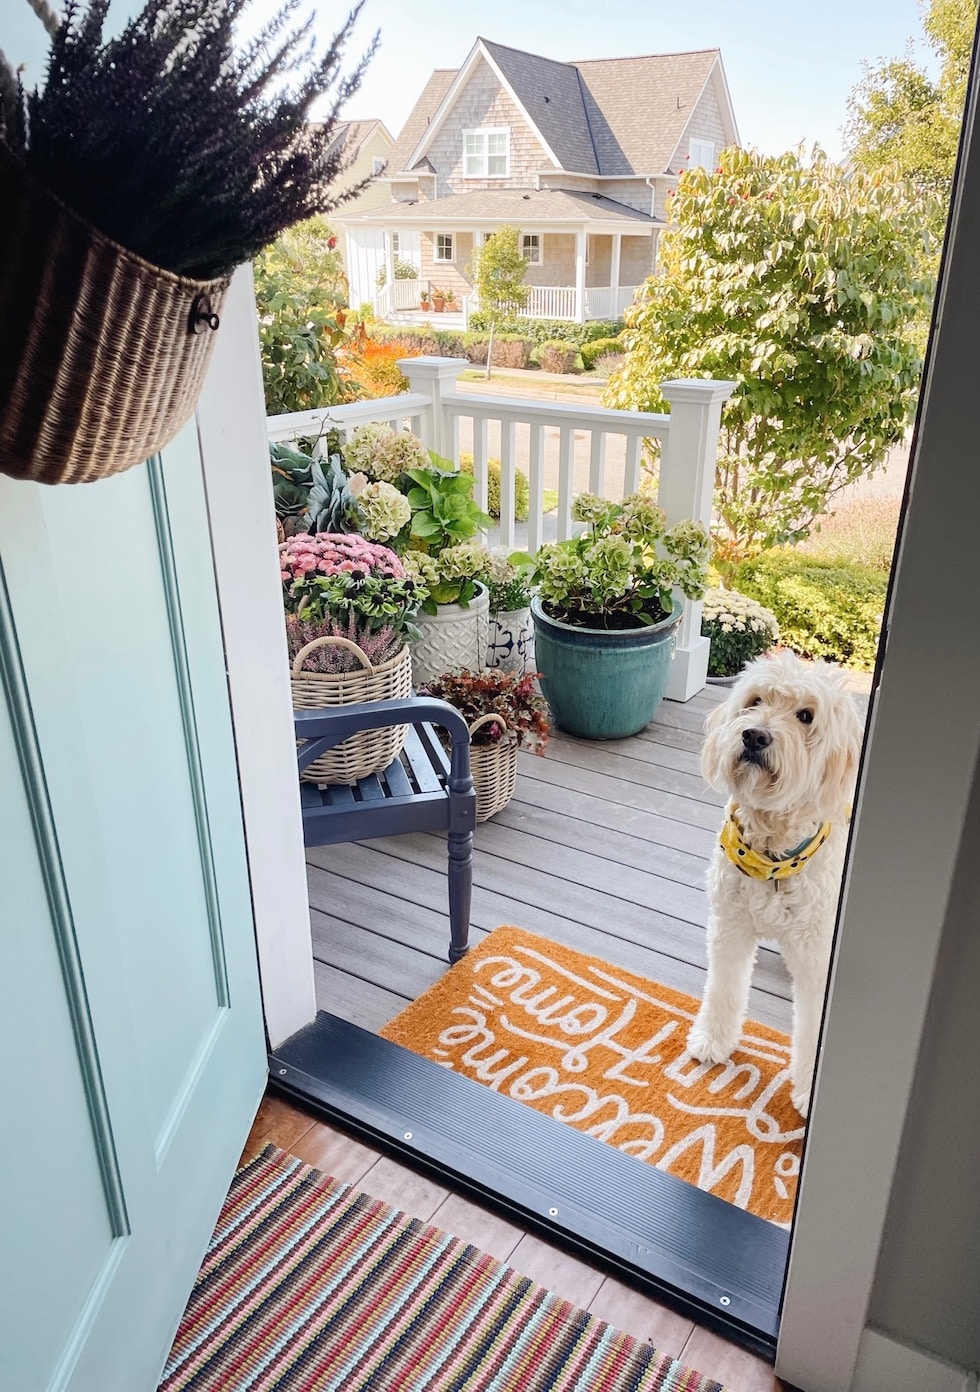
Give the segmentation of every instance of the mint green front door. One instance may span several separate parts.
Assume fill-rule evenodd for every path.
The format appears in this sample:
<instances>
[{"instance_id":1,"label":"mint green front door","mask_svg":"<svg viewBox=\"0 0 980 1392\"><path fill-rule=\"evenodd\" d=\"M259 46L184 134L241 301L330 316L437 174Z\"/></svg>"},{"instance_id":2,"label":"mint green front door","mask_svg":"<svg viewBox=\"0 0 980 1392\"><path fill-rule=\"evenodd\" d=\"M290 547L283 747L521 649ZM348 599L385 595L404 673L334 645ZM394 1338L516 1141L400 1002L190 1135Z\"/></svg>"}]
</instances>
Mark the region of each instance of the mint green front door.
<instances>
[{"instance_id":1,"label":"mint green front door","mask_svg":"<svg viewBox=\"0 0 980 1392\"><path fill-rule=\"evenodd\" d=\"M0 477L0 1111L0 1387L5 1392L152 1392L265 1083L266 1059L236 762L196 429L193 421L159 459L99 483L45 488Z\"/></svg>"}]
</instances>

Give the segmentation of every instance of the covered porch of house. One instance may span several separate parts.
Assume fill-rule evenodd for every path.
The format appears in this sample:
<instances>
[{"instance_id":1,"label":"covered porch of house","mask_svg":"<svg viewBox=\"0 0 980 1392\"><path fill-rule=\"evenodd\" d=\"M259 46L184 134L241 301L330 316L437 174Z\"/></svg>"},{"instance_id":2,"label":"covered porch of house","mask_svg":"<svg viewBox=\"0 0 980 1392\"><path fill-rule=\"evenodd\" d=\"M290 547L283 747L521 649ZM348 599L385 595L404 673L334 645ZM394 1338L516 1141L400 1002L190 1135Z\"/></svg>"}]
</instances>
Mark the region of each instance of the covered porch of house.
<instances>
[{"instance_id":1,"label":"covered porch of house","mask_svg":"<svg viewBox=\"0 0 980 1392\"><path fill-rule=\"evenodd\" d=\"M619 318L645 279L655 271L660 221L604 197L556 191L473 193L414 203L399 203L344 223L351 304L371 303L377 316L387 320L419 316L423 321L433 316L421 309L423 298L439 291L454 294L459 318L453 327L465 327L479 303L474 288L473 257L487 236L506 224L518 227L527 268L528 303L517 312L526 317L580 322Z\"/></svg>"}]
</instances>

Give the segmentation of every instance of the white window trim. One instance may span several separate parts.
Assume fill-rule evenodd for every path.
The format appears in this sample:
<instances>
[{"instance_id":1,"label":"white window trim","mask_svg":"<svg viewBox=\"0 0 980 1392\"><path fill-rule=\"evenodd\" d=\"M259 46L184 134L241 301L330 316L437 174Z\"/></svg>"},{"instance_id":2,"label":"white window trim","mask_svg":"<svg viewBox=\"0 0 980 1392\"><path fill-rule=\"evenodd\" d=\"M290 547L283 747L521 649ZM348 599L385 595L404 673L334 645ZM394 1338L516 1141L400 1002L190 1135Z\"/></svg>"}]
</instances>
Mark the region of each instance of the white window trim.
<instances>
[{"instance_id":1,"label":"white window trim","mask_svg":"<svg viewBox=\"0 0 980 1392\"><path fill-rule=\"evenodd\" d=\"M378 175L384 172L387 162L384 157L376 156L372 158L372 172L374 175Z\"/></svg>"},{"instance_id":2,"label":"white window trim","mask_svg":"<svg viewBox=\"0 0 980 1392\"><path fill-rule=\"evenodd\" d=\"M544 264L543 247L543 235L539 233L521 233L521 249L522 255L529 265L539 266ZM537 245L537 257L535 258L528 256L525 242L532 237L536 239Z\"/></svg>"},{"instance_id":3,"label":"white window trim","mask_svg":"<svg viewBox=\"0 0 980 1392\"><path fill-rule=\"evenodd\" d=\"M462 145L462 178L467 179L505 179L510 177L510 128L505 126L490 126L476 128L464 129ZM506 148L504 155L506 166L504 173L489 174L489 154L487 148L487 136L505 136ZM478 136L483 139L482 168L480 172L469 172L467 168L467 137Z\"/></svg>"},{"instance_id":4,"label":"white window trim","mask_svg":"<svg viewBox=\"0 0 980 1392\"><path fill-rule=\"evenodd\" d=\"M451 233L435 233L433 236L433 262L437 264L448 264L454 262L456 249L455 242L455 234ZM440 238L448 238L450 253L448 256L440 255L439 248L439 244Z\"/></svg>"},{"instance_id":5,"label":"white window trim","mask_svg":"<svg viewBox=\"0 0 980 1392\"><path fill-rule=\"evenodd\" d=\"M715 147L712 141L692 137L689 144L689 164L690 168L702 167L710 171L714 168L715 158Z\"/></svg>"}]
</instances>

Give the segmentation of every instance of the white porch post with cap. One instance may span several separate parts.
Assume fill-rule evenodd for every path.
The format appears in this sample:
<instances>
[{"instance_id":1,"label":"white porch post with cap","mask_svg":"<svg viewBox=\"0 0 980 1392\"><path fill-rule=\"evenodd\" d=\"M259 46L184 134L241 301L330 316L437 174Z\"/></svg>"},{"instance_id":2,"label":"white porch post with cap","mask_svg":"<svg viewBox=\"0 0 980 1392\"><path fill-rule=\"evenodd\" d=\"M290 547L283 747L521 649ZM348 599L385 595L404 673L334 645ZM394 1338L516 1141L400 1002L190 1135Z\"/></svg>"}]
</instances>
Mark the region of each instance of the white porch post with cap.
<instances>
[{"instance_id":1,"label":"white porch post with cap","mask_svg":"<svg viewBox=\"0 0 980 1392\"><path fill-rule=\"evenodd\" d=\"M679 379L662 382L661 389L670 406L670 431L663 448L658 499L667 516L668 525L691 517L709 528L711 522L721 408L736 387L734 382L705 379ZM673 665L666 698L685 702L705 687L710 641L701 635L702 602L685 601L683 618L678 633Z\"/></svg>"},{"instance_id":2,"label":"white porch post with cap","mask_svg":"<svg viewBox=\"0 0 980 1392\"><path fill-rule=\"evenodd\" d=\"M447 397L456 395L456 379L466 366L465 361L431 356L420 356L415 358L399 359L397 365L409 381L411 393L418 393L430 398L431 404L423 414L421 436L424 446L449 459L454 457L453 418L444 408L444 402Z\"/></svg>"},{"instance_id":3,"label":"white porch post with cap","mask_svg":"<svg viewBox=\"0 0 980 1392\"><path fill-rule=\"evenodd\" d=\"M619 312L619 291L621 271L621 259L622 233L617 232L612 235L612 244L610 274L610 283L612 292L613 318L617 317Z\"/></svg>"},{"instance_id":4,"label":"white porch post with cap","mask_svg":"<svg viewBox=\"0 0 980 1392\"><path fill-rule=\"evenodd\" d=\"M575 321L579 323L585 322L586 304L585 299L586 263L586 230L579 228L576 233L576 268Z\"/></svg>"}]
</instances>

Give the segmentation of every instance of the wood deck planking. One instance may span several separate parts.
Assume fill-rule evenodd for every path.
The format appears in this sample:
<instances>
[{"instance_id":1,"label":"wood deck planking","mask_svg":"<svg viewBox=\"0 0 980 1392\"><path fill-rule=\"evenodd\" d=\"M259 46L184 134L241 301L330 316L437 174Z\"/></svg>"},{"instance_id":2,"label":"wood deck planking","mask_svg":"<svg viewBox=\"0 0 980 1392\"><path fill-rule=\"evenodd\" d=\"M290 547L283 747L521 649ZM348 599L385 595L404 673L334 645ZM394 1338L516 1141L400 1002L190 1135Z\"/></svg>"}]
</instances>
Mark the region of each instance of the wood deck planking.
<instances>
[{"instance_id":1,"label":"wood deck planking","mask_svg":"<svg viewBox=\"0 0 980 1392\"><path fill-rule=\"evenodd\" d=\"M721 800L700 779L698 759L705 717L727 693L711 688L683 706L665 702L647 730L628 740L592 743L555 731L544 759L521 752L517 790L510 805L475 833L472 942L502 923L512 923L664 985L699 997L705 977L706 868L722 818ZM445 843L441 836L421 834L309 850L308 857L318 1000L321 1007L375 1030L436 980L446 968L448 933ZM750 1017L784 1031L790 1029L789 978L779 954L763 948L754 973Z\"/></svg>"}]
</instances>

